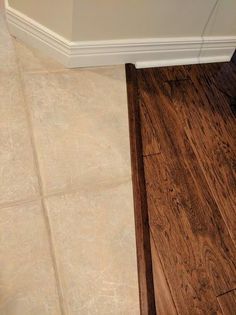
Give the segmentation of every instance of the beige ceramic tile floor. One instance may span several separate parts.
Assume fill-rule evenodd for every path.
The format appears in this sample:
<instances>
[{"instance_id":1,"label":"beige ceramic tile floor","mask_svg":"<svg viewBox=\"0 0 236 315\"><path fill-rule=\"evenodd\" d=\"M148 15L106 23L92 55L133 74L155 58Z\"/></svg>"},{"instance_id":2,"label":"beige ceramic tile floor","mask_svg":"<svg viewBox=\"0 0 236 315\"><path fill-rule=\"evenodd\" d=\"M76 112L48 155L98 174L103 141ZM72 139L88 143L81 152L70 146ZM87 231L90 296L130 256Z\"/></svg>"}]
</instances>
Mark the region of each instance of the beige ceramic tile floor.
<instances>
[{"instance_id":1,"label":"beige ceramic tile floor","mask_svg":"<svg viewBox=\"0 0 236 315\"><path fill-rule=\"evenodd\" d=\"M135 237L131 182L125 73L123 66L102 68L68 70L11 38L7 31L3 12L0 7L0 315L98 315L117 314L128 315L139 314L138 287L136 264Z\"/></svg>"}]
</instances>

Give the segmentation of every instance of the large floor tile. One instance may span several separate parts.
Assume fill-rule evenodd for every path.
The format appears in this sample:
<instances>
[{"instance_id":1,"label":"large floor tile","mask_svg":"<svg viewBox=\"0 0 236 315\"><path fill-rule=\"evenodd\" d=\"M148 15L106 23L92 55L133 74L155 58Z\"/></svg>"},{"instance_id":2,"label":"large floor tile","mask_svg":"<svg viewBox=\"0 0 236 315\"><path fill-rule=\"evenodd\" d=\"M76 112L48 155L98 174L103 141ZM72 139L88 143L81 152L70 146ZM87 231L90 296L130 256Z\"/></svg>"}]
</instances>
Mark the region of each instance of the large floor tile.
<instances>
[{"instance_id":1,"label":"large floor tile","mask_svg":"<svg viewBox=\"0 0 236 315\"><path fill-rule=\"evenodd\" d=\"M60 315L58 296L54 275L54 271L49 250L49 243L40 205L35 203L30 204L26 204L9 208L0 209L0 305L0 315Z\"/></svg>"},{"instance_id":2,"label":"large floor tile","mask_svg":"<svg viewBox=\"0 0 236 315\"><path fill-rule=\"evenodd\" d=\"M18 76L14 73L2 74L0 73L0 144L1 148L0 153L0 204L7 202L25 199L32 198L38 195L38 185L37 176L36 176L28 126L24 106L24 102Z\"/></svg>"},{"instance_id":3,"label":"large floor tile","mask_svg":"<svg viewBox=\"0 0 236 315\"><path fill-rule=\"evenodd\" d=\"M64 298L69 315L112 315L133 315L139 314L139 306L137 268L136 260L135 239L131 182L105 191L101 190L96 193L80 193L48 198L46 202L49 213L59 271L63 287Z\"/></svg>"},{"instance_id":4,"label":"large floor tile","mask_svg":"<svg viewBox=\"0 0 236 315\"><path fill-rule=\"evenodd\" d=\"M45 72L61 70L65 70L65 67L56 61L46 56L37 50L27 46L27 45L20 41L16 39L15 38L14 43L18 60L22 71L26 72L45 71Z\"/></svg>"},{"instance_id":5,"label":"large floor tile","mask_svg":"<svg viewBox=\"0 0 236 315\"><path fill-rule=\"evenodd\" d=\"M64 73L30 74L25 74L25 84L27 100L31 110L34 130L43 182L46 193L89 187L90 189L102 185L111 185L114 181L119 182L128 178L130 174L130 164L127 109L125 74L123 66L107 68L80 70L72 70Z\"/></svg>"}]
</instances>

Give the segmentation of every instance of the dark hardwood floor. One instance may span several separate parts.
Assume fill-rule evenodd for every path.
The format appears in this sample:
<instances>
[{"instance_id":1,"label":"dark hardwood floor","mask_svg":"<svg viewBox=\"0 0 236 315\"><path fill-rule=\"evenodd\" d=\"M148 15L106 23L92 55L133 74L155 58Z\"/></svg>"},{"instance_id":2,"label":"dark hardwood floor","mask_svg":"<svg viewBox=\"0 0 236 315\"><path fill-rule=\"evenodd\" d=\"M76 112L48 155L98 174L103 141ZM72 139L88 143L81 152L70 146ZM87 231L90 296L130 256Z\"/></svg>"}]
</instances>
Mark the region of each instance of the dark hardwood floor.
<instances>
[{"instance_id":1,"label":"dark hardwood floor","mask_svg":"<svg viewBox=\"0 0 236 315\"><path fill-rule=\"evenodd\" d=\"M136 70L133 65L126 65L128 94L133 181L135 202L136 227L142 314L176 315L215 314L236 315L236 174L236 118L234 101L236 96L236 66L232 63L211 64L142 69Z\"/></svg>"}]
</instances>

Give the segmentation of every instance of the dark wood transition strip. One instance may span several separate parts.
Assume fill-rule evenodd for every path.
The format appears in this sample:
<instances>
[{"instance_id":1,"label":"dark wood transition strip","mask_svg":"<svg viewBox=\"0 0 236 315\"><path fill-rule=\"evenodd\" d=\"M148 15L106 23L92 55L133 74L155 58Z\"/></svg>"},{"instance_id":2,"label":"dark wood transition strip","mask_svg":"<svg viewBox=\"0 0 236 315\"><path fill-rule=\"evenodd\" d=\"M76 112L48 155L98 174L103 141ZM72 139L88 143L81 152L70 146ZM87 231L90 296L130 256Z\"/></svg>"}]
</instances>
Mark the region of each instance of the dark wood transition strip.
<instances>
[{"instance_id":1,"label":"dark wood transition strip","mask_svg":"<svg viewBox=\"0 0 236 315\"><path fill-rule=\"evenodd\" d=\"M147 203L142 152L142 141L141 134L139 101L136 70L133 64L126 64L126 76L127 82L128 102L129 123L130 135L131 159L133 185L134 205L135 215L136 237L137 254L138 264L139 287L140 297L140 309L142 315L155 315L156 313L154 289L151 250Z\"/></svg>"}]
</instances>

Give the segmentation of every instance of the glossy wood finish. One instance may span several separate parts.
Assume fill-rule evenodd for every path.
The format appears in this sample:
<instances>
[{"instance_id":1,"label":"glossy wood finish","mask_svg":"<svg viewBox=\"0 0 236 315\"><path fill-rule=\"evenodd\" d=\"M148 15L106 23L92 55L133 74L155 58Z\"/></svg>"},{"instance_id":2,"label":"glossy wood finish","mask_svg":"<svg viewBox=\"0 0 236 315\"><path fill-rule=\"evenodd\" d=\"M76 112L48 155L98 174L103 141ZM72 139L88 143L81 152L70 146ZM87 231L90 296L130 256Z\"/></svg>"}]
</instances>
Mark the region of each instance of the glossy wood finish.
<instances>
[{"instance_id":1,"label":"glossy wood finish","mask_svg":"<svg viewBox=\"0 0 236 315\"><path fill-rule=\"evenodd\" d=\"M230 309L236 309L232 297L226 298L226 293L236 288L236 253L235 249L236 239L236 117L232 108L231 100L236 96L236 67L228 62L220 64L185 66L136 70L138 92L136 91L139 101L142 141L142 150L135 153L143 157L151 243L157 311L161 314L235 314ZM170 309L163 311L163 298Z\"/></svg>"}]
</instances>

